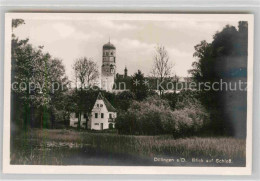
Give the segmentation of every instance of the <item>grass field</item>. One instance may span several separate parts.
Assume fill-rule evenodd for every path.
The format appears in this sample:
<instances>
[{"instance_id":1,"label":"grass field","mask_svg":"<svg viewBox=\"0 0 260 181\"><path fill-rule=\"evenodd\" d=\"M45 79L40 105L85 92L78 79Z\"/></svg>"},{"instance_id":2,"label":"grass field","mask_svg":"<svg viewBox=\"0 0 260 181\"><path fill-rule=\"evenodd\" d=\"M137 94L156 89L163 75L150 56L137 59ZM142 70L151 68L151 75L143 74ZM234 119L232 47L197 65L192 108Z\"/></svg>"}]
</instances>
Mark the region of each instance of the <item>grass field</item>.
<instances>
[{"instance_id":1,"label":"grass field","mask_svg":"<svg viewBox=\"0 0 260 181\"><path fill-rule=\"evenodd\" d=\"M240 139L219 137L215 138L195 137L179 139L173 139L170 135L154 136L130 136L107 133L92 133L84 131L66 130L45 130L33 129L26 133L20 134L12 137L11 152L11 164L27 164L78 165L162 165L170 165L207 166L205 159L232 159L232 164L228 165L222 164L218 164L218 166L245 166L246 144L245 140ZM186 163L174 163L154 162L154 157L173 158L186 158ZM192 163L192 158L204 159L204 163ZM211 166L216 166L213 162Z\"/></svg>"}]
</instances>

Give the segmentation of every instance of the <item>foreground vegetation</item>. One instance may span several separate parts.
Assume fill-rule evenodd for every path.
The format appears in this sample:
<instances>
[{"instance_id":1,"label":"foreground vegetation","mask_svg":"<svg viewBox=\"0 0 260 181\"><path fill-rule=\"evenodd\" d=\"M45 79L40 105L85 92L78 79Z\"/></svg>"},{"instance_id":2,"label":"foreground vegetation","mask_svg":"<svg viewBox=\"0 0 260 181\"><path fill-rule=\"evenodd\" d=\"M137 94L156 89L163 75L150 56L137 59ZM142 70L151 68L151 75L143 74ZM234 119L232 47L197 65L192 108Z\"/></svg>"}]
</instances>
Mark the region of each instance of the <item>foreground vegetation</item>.
<instances>
[{"instance_id":1,"label":"foreground vegetation","mask_svg":"<svg viewBox=\"0 0 260 181\"><path fill-rule=\"evenodd\" d=\"M205 108L202 106L195 96L198 94L194 91L181 91L178 95L178 99L183 99L180 101L176 101L175 105L176 109L172 109L168 99L163 99L158 96L152 96L148 97L142 101L133 101L130 106L126 111L119 112L116 121L116 127L120 134L151 135L172 134L175 138L180 137L195 136L201 135L206 133L207 128L209 124L209 115Z\"/></svg>"},{"instance_id":2,"label":"foreground vegetation","mask_svg":"<svg viewBox=\"0 0 260 181\"><path fill-rule=\"evenodd\" d=\"M233 164L243 166L245 163L245 149L246 143L244 139L224 138L209 138L197 137L174 139L170 135L156 136L138 136L120 135L108 133L92 133L84 131L66 130L47 130L33 129L26 133L23 133L12 138L11 157L11 164L51 164L55 165L86 164L97 164L108 165L113 164L115 160L120 159L120 165L131 165L127 160L132 160L134 164L142 165L147 164L155 164L152 158L160 156L166 157L183 158L187 160L191 160L191 158L216 159L232 159Z\"/></svg>"}]
</instances>

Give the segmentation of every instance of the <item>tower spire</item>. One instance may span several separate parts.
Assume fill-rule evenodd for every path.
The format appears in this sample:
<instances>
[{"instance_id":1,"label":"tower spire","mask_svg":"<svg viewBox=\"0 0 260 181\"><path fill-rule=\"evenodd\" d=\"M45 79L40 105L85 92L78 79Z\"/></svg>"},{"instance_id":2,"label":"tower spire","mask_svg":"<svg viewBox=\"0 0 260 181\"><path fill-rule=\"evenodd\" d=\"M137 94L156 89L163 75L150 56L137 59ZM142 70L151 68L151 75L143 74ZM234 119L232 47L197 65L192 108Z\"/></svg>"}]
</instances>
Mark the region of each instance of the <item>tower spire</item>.
<instances>
[{"instance_id":1,"label":"tower spire","mask_svg":"<svg viewBox=\"0 0 260 181\"><path fill-rule=\"evenodd\" d=\"M125 79L128 75L127 74L128 71L126 66L125 65L124 74Z\"/></svg>"}]
</instances>

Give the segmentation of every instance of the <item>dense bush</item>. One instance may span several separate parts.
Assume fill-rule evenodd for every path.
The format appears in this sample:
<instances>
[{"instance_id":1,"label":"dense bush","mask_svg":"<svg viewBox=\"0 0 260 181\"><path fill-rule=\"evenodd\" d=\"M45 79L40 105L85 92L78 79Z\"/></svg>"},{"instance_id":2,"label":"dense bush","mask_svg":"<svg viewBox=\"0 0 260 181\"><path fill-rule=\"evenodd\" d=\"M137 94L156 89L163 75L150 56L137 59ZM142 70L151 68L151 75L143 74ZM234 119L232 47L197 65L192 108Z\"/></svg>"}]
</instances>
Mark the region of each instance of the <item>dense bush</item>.
<instances>
[{"instance_id":1,"label":"dense bush","mask_svg":"<svg viewBox=\"0 0 260 181\"><path fill-rule=\"evenodd\" d=\"M173 132L174 136L177 137L190 136L200 134L204 126L206 126L208 121L208 114L203 110L200 109L202 108L196 108L194 105L193 107L177 110L173 112L173 116L175 121L175 129Z\"/></svg>"},{"instance_id":2,"label":"dense bush","mask_svg":"<svg viewBox=\"0 0 260 181\"><path fill-rule=\"evenodd\" d=\"M167 119L171 120L172 114L169 108L169 106L167 102L163 100L161 100L157 97L150 97L145 100L141 102L133 101L133 102L127 112L123 113L120 113L117 119L117 122L116 127L118 128L119 132L119 133L132 134L147 134L149 135L154 134L158 134L163 133L163 131L162 122L167 120Z\"/></svg>"},{"instance_id":3,"label":"dense bush","mask_svg":"<svg viewBox=\"0 0 260 181\"><path fill-rule=\"evenodd\" d=\"M177 109L173 111L170 106L167 100L161 99L157 96L152 96L154 97L149 97L143 101L140 102L134 101L126 112L119 113L117 118L116 127L121 134L137 134L146 135L167 134L171 134L177 137L183 137L198 134L203 127L207 123L208 115L204 108L200 105L198 101L192 104L189 104L184 107Z\"/></svg>"},{"instance_id":4,"label":"dense bush","mask_svg":"<svg viewBox=\"0 0 260 181\"><path fill-rule=\"evenodd\" d=\"M124 91L116 95L116 100L114 106L118 109L116 110L120 110L127 111L127 110L130 106L132 102L135 98L135 97L134 93L133 93L129 91Z\"/></svg>"},{"instance_id":5,"label":"dense bush","mask_svg":"<svg viewBox=\"0 0 260 181\"><path fill-rule=\"evenodd\" d=\"M162 96L162 100L163 99L168 101L171 108L173 111L176 107L176 105L178 97L179 94L178 94L174 92L175 93L168 93L162 94L161 98Z\"/></svg>"}]
</instances>

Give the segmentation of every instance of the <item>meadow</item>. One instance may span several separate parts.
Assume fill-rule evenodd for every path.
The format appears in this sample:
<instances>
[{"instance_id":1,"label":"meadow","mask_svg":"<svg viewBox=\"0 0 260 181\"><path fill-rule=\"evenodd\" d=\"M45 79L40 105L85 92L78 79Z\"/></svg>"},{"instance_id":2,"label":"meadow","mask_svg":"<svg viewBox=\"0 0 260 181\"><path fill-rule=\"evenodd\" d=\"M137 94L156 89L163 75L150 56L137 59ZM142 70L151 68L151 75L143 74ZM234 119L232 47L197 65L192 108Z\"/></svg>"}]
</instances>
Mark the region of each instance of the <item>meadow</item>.
<instances>
[{"instance_id":1,"label":"meadow","mask_svg":"<svg viewBox=\"0 0 260 181\"><path fill-rule=\"evenodd\" d=\"M55 165L144 165L197 166L245 166L246 150L246 141L242 139L223 137L194 137L174 139L171 135L149 136L142 136L120 135L113 133L104 133L70 130L31 129L27 132L18 134L12 136L11 145L11 164ZM154 157L165 158L173 158L176 160L183 157L186 161L181 163L173 162L169 163L165 162L155 162ZM232 163L216 163L215 159L232 160ZM192 159L203 160L203 163L193 162ZM206 164L206 159L215 161Z\"/></svg>"}]
</instances>

